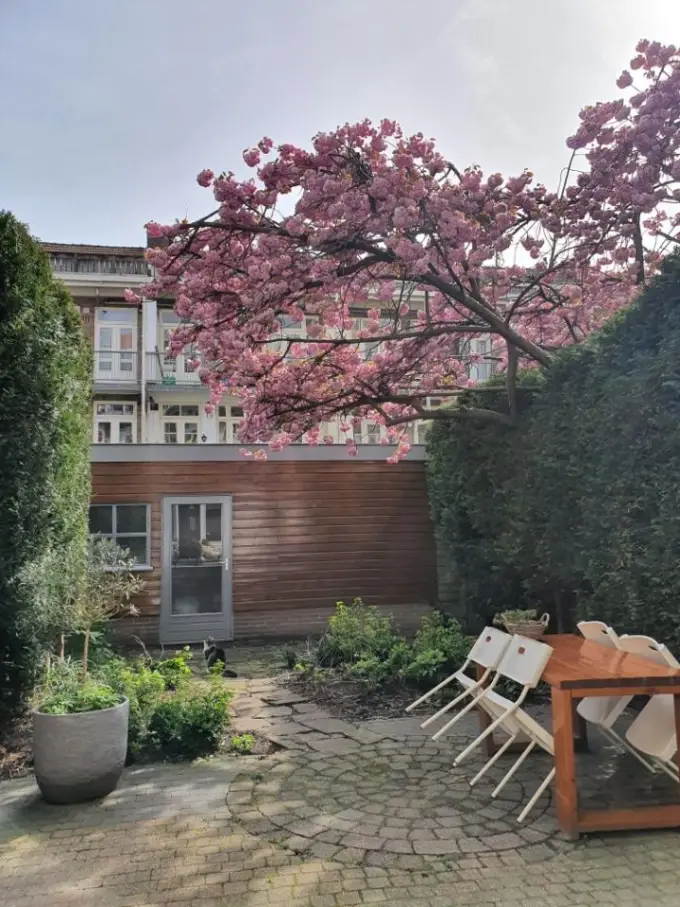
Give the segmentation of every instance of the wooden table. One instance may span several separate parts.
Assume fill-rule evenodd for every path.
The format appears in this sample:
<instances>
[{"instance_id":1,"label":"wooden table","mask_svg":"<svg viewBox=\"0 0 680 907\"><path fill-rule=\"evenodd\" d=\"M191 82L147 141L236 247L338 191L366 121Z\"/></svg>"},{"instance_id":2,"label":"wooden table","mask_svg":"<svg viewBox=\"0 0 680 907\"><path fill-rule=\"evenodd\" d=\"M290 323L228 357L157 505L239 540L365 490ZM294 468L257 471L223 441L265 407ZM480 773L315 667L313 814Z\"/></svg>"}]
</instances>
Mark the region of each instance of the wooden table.
<instances>
[{"instance_id":1,"label":"wooden table","mask_svg":"<svg viewBox=\"0 0 680 907\"><path fill-rule=\"evenodd\" d=\"M673 694L675 705L676 733L680 735L680 671L664 666L634 655L623 653L575 635L549 635L542 640L554 649L542 678L551 688L552 730L554 739L556 772L554 785L557 820L560 827L572 840L584 832L673 827L680 827L680 788L677 803L624 809L579 810L574 755L574 707L578 699L594 696L623 696L665 694ZM676 752L676 763L680 769L680 752ZM488 725L488 717L482 717L483 724Z\"/></svg>"}]
</instances>

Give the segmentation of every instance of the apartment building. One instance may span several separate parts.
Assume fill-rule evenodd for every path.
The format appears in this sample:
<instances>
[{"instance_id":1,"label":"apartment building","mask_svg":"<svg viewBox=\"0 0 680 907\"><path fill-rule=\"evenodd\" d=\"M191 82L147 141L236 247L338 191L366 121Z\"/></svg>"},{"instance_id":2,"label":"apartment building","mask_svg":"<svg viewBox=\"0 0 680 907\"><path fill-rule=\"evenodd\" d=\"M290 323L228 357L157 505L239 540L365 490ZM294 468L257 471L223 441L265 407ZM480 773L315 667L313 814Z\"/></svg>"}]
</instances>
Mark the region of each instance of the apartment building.
<instances>
[{"instance_id":1,"label":"apartment building","mask_svg":"<svg viewBox=\"0 0 680 907\"><path fill-rule=\"evenodd\" d=\"M348 458L343 445L349 436L336 421L322 427L335 444L315 447L297 443L265 463L243 460L237 431L242 412L236 399L225 398L212 415L205 412L207 394L185 353L175 358L165 355L169 334L178 321L171 307L143 297L143 289L152 279L144 248L43 243L55 276L66 284L80 311L85 331L93 344L92 461L93 500L90 513L91 531L111 538L131 550L146 584L138 602L139 617L122 621L120 629L165 644L198 642L210 634L219 640L303 635L321 630L336 601L358 596L394 615L403 628L410 629L437 600L436 555L428 511L424 466L425 424L409 426L413 447L405 462L387 465L379 428L367 422L350 430L359 447L357 458ZM124 292L129 286L139 291L144 301L137 307L124 302ZM486 378L491 366L486 361L474 366L476 378Z\"/></svg>"}]
</instances>

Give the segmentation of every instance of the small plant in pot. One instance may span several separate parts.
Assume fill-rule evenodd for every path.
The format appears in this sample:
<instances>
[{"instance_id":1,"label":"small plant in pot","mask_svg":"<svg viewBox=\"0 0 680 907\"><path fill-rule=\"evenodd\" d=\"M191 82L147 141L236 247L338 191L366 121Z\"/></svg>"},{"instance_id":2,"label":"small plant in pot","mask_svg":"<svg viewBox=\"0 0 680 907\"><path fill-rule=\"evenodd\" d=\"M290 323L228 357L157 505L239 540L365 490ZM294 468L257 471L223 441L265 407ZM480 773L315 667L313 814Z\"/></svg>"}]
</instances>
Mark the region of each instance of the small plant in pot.
<instances>
[{"instance_id":1,"label":"small plant in pot","mask_svg":"<svg viewBox=\"0 0 680 907\"><path fill-rule=\"evenodd\" d=\"M131 572L135 563L129 553L108 539L94 539L89 546L86 570L69 612L72 625L66 629L82 635L82 661L54 659L46 671L43 683L37 691L33 716L34 744L34 764L37 783L46 802L63 804L80 802L105 796L116 787L124 766L127 748L129 703L110 686L88 672L89 650L93 629L124 613L136 613L129 599L143 587L142 581Z\"/></svg>"},{"instance_id":2,"label":"small plant in pot","mask_svg":"<svg viewBox=\"0 0 680 907\"><path fill-rule=\"evenodd\" d=\"M540 618L536 609L518 609L514 610L507 610L496 615L493 621L494 625L501 627L509 633L521 635L529 638L540 639L546 631L549 621L549 615L545 612Z\"/></svg>"}]
</instances>

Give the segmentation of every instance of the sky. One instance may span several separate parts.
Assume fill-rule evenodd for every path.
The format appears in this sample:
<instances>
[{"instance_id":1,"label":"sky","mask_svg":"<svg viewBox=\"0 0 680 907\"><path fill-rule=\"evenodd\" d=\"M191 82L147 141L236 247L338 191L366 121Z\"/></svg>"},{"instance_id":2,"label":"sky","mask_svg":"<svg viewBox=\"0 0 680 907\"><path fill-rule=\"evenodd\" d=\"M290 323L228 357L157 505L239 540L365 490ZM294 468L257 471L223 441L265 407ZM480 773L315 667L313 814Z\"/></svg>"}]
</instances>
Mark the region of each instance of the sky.
<instances>
[{"instance_id":1,"label":"sky","mask_svg":"<svg viewBox=\"0 0 680 907\"><path fill-rule=\"evenodd\" d=\"M676 43L680 38L680 0L340 0L261 0L249 3L219 0L0 0L0 208L9 209L45 241L135 245L145 244L144 222L198 217L210 210L211 195L196 185L195 176L203 167L250 176L241 152L267 134L277 143L307 145L313 135L349 120L395 118L408 130L436 138L439 149L460 168L477 162L486 170L512 175L527 167L552 188L568 158L564 139L575 130L582 106L621 95L614 83L641 37Z\"/></svg>"}]
</instances>

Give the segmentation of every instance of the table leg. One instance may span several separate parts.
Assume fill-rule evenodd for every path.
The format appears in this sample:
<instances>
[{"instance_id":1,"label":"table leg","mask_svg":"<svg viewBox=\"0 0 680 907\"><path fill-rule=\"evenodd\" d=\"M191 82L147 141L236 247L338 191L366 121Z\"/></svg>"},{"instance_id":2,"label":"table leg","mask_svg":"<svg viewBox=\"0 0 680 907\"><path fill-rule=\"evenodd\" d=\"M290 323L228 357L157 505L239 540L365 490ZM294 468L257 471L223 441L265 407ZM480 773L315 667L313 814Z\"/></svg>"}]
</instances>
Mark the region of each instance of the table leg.
<instances>
[{"instance_id":1,"label":"table leg","mask_svg":"<svg viewBox=\"0 0 680 907\"><path fill-rule=\"evenodd\" d=\"M678 743L680 740L680 693L673 696L674 700L675 727L676 731L676 751L674 757L674 762L680 772L680 747L678 747Z\"/></svg>"},{"instance_id":2,"label":"table leg","mask_svg":"<svg viewBox=\"0 0 680 907\"><path fill-rule=\"evenodd\" d=\"M552 723L555 753L554 758L556 772L554 789L557 820L560 827L571 840L578 839L578 817L574 749L572 696L570 691L551 687Z\"/></svg>"},{"instance_id":3,"label":"table leg","mask_svg":"<svg viewBox=\"0 0 680 907\"><path fill-rule=\"evenodd\" d=\"M580 699L572 698L573 713L574 719L574 725L576 732L574 740L575 753L589 752L589 748L587 727L587 723L577 711L577 706Z\"/></svg>"}]
</instances>

